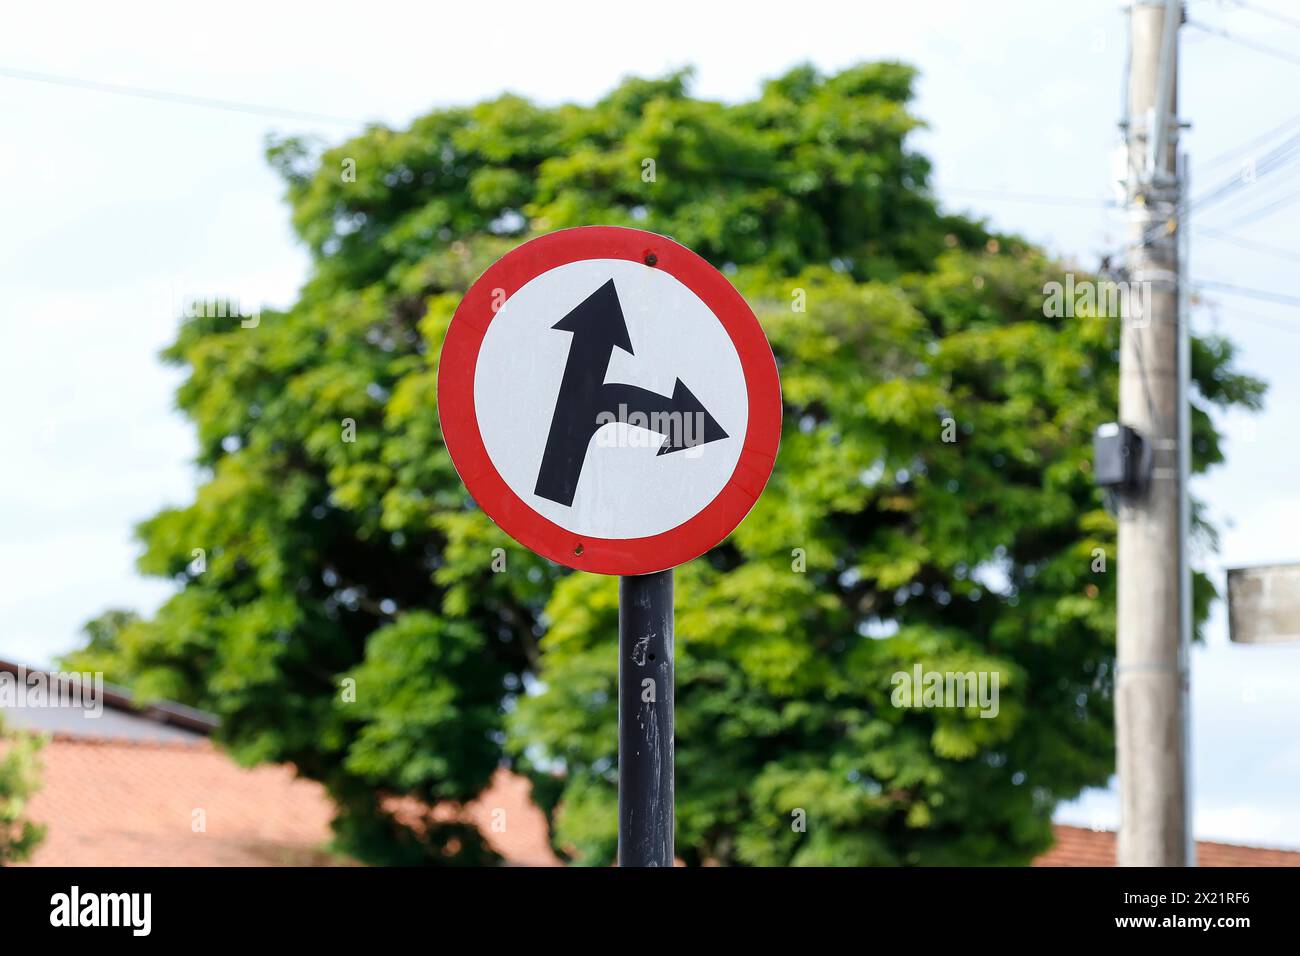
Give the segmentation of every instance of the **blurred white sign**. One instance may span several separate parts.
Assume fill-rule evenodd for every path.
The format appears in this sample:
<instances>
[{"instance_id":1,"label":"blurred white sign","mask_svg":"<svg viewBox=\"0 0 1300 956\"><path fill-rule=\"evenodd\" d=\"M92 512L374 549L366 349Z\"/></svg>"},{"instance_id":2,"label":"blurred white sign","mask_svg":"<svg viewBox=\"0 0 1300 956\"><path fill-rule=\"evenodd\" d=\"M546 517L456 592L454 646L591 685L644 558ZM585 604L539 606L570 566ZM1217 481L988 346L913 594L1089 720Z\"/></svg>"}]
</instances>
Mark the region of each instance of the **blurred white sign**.
<instances>
[{"instance_id":1,"label":"blurred white sign","mask_svg":"<svg viewBox=\"0 0 1300 956\"><path fill-rule=\"evenodd\" d=\"M1300 564L1228 569L1227 577L1230 640L1241 643L1300 643Z\"/></svg>"}]
</instances>

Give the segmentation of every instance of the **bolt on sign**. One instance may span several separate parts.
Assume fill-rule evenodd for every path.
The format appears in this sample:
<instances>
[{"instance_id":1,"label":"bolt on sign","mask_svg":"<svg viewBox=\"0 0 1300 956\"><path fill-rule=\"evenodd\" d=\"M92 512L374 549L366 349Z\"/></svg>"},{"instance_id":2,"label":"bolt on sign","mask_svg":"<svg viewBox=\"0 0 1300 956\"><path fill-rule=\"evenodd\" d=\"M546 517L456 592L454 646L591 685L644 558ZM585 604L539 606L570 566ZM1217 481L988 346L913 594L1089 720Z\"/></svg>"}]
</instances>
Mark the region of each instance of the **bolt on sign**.
<instances>
[{"instance_id":1,"label":"bolt on sign","mask_svg":"<svg viewBox=\"0 0 1300 956\"><path fill-rule=\"evenodd\" d=\"M703 554L727 536L752 508L772 471L779 442L781 415L779 380L771 349L751 309L726 278L698 255L663 236L623 227L583 227L556 232L525 243L495 263L469 290L452 319L439 362L438 405L444 440L457 470L477 504L508 534L533 551L572 568L614 575L640 575L668 569Z\"/></svg>"}]
</instances>

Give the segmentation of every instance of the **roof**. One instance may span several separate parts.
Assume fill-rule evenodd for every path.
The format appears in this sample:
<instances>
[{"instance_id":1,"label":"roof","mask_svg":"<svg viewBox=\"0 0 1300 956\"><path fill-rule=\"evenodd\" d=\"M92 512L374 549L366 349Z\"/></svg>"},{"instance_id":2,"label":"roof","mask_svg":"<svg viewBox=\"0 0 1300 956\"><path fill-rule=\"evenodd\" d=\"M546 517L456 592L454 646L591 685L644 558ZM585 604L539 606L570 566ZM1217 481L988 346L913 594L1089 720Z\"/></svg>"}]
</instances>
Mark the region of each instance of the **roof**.
<instances>
[{"instance_id":1,"label":"roof","mask_svg":"<svg viewBox=\"0 0 1300 956\"><path fill-rule=\"evenodd\" d=\"M193 742L205 738L219 723L214 715L178 703L162 701L141 706L127 689L72 672L49 672L0 659L0 678L19 690L39 680L46 689L39 699L57 698L59 706L4 706L4 696L0 694L0 713L9 726L38 732L73 735L86 738L143 739Z\"/></svg>"},{"instance_id":2,"label":"roof","mask_svg":"<svg viewBox=\"0 0 1300 956\"><path fill-rule=\"evenodd\" d=\"M292 766L272 765L242 768L206 739L217 723L215 716L168 702L140 708L126 690L104 685L102 713L96 717L70 707L1 708L9 725L52 734L40 753L43 786L28 802L28 817L49 827L31 862L35 865L102 866L131 865L215 866L322 865L344 862L326 852L334 806L320 784L298 777ZM464 808L464 818L478 826L490 847L513 865L544 866L560 864L550 845L546 817L531 801L531 782L500 768L483 794ZM1033 862L1035 866L1115 866L1115 833L1058 825L1055 846ZM1199 866L1300 866L1300 852L1201 841L1197 845ZM25 669L0 660L0 671L18 675ZM450 807L435 814L445 819L456 815Z\"/></svg>"},{"instance_id":3,"label":"roof","mask_svg":"<svg viewBox=\"0 0 1300 956\"><path fill-rule=\"evenodd\" d=\"M296 778L292 768L274 765L243 769L205 740L196 743L81 739L63 736L49 740L40 752L42 787L28 802L28 818L47 825L47 832L30 863L51 866L120 866L125 865L224 866L307 865L332 862L321 850L330 835L331 805L319 784Z\"/></svg>"},{"instance_id":4,"label":"roof","mask_svg":"<svg viewBox=\"0 0 1300 956\"><path fill-rule=\"evenodd\" d=\"M43 787L29 802L29 817L50 826L31 863L38 865L101 866L130 865L216 866L324 865L341 862L325 853L333 807L320 784L296 777L292 768L278 765L243 769L209 743L95 741L56 736L41 751ZM512 865L547 866L560 863L550 846L545 815L530 801L531 784L524 778L501 769L480 798L466 807L465 816L479 827L490 846ZM1034 866L1114 866L1115 833L1057 825L1055 846L1035 861ZM1300 852L1199 841L1197 862L1203 866L1300 866ZM194 831L196 810L202 810L205 830ZM494 810L505 831L492 827Z\"/></svg>"},{"instance_id":5,"label":"roof","mask_svg":"<svg viewBox=\"0 0 1300 956\"><path fill-rule=\"evenodd\" d=\"M1033 866L1052 867L1108 867L1116 865L1116 834L1112 831L1057 825L1054 829L1056 841L1053 847L1034 861ZM1205 867L1300 867L1300 851L1264 848L1197 840L1197 865Z\"/></svg>"},{"instance_id":6,"label":"roof","mask_svg":"<svg viewBox=\"0 0 1300 956\"><path fill-rule=\"evenodd\" d=\"M216 716L171 702L140 706L126 689L85 681L84 692L54 706L0 706L0 714L9 727L51 735L40 752L41 787L28 802L27 817L47 826L47 834L29 862L34 865L105 866L128 865L218 866L323 865L345 861L326 853L334 807L321 784L299 777L292 766L272 765L242 768L207 739L217 724ZM489 845L512 865L555 865L559 862L549 846L546 818L530 799L531 783L502 769L479 798L465 807L462 815L479 827ZM0 671L23 683L49 674L0 660ZM48 686L67 691L68 680ZM444 819L457 815L447 807Z\"/></svg>"},{"instance_id":7,"label":"roof","mask_svg":"<svg viewBox=\"0 0 1300 956\"><path fill-rule=\"evenodd\" d=\"M167 742L100 741L58 737L47 742L40 752L43 786L28 802L28 817L49 827L46 836L29 863L40 866L232 866L329 865L347 862L326 852L334 807L320 784L297 777L292 767L269 765L243 769L205 740L192 745ZM552 865L558 862L549 847L544 816L530 801L531 784L523 778L500 771L482 797L466 808L466 816L480 827L492 848L515 865ZM504 809L505 832L492 832L492 813Z\"/></svg>"}]
</instances>

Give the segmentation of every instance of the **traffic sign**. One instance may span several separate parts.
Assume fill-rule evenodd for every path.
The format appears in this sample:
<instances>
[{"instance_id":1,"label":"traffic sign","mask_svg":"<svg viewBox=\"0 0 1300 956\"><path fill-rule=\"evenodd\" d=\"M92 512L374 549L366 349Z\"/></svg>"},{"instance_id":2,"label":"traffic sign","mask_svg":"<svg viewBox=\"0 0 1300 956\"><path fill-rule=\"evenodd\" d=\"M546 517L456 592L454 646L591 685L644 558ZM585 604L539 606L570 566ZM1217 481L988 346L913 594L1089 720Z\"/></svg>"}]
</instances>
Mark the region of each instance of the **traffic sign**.
<instances>
[{"instance_id":1,"label":"traffic sign","mask_svg":"<svg viewBox=\"0 0 1300 956\"><path fill-rule=\"evenodd\" d=\"M1229 640L1239 643L1300 643L1300 564L1286 564L1227 569Z\"/></svg>"},{"instance_id":2,"label":"traffic sign","mask_svg":"<svg viewBox=\"0 0 1300 956\"><path fill-rule=\"evenodd\" d=\"M752 508L772 470L779 443L781 419L780 386L773 355L754 313L724 276L696 254L664 236L627 228L594 226L564 230L529 241L497 261L470 288L453 317L441 352L437 390L442 434L454 465L475 501L506 533L539 554L570 567L607 574L640 575L665 570L701 555L728 535Z\"/></svg>"}]
</instances>

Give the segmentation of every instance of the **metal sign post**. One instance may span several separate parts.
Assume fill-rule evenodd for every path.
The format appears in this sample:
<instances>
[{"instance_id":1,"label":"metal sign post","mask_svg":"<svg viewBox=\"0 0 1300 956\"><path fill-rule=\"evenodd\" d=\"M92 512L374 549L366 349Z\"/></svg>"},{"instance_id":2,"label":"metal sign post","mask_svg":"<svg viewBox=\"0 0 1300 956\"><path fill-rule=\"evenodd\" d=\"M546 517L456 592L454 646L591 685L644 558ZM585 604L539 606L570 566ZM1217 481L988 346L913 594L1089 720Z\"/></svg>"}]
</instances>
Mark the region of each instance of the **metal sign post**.
<instances>
[{"instance_id":1,"label":"metal sign post","mask_svg":"<svg viewBox=\"0 0 1300 956\"><path fill-rule=\"evenodd\" d=\"M654 574L620 577L619 642L619 734L618 853L620 866L672 866L674 861L674 633L673 570L669 569Z\"/></svg>"}]
</instances>

